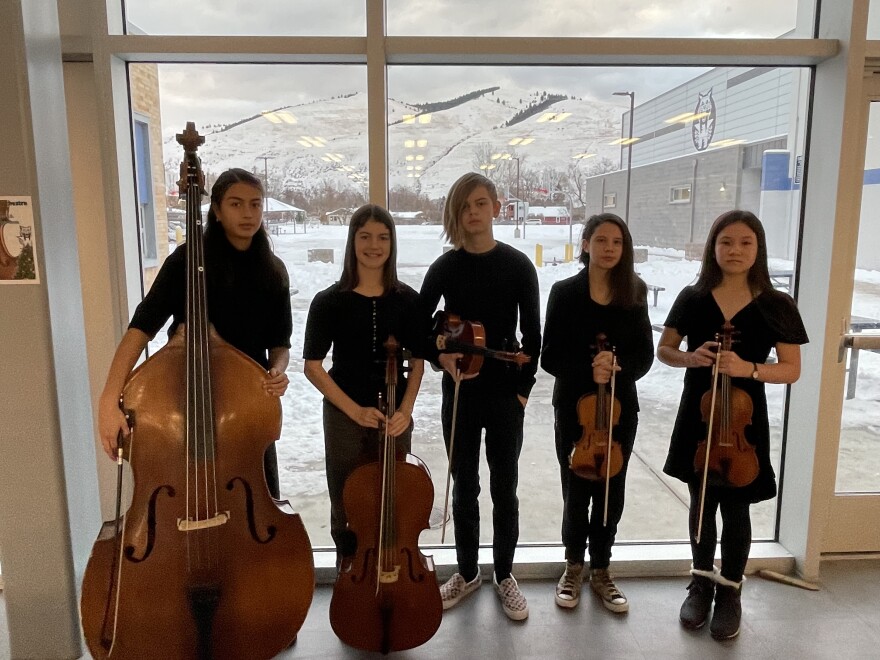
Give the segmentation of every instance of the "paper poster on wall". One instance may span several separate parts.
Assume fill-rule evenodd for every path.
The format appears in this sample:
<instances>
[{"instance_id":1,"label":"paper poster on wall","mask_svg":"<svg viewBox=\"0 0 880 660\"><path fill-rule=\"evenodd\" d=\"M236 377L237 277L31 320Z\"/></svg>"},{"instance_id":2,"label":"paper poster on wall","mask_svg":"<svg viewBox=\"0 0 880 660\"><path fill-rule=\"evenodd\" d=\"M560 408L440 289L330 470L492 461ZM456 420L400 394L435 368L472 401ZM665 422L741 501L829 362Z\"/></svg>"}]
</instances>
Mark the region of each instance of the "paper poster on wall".
<instances>
[{"instance_id":1,"label":"paper poster on wall","mask_svg":"<svg viewBox=\"0 0 880 660\"><path fill-rule=\"evenodd\" d=\"M34 246L35 238L32 203L29 196L0 196L0 284L39 283L39 273Z\"/></svg>"}]
</instances>

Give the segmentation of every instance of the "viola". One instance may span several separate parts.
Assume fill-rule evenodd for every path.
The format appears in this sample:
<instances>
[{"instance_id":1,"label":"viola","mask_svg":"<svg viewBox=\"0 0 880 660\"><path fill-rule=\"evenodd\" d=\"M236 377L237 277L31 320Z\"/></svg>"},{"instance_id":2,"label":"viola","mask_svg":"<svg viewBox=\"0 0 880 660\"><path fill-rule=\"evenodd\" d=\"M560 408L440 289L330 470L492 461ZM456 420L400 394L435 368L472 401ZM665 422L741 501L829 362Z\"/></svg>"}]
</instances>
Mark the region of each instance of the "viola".
<instances>
[{"instance_id":1,"label":"viola","mask_svg":"<svg viewBox=\"0 0 880 660\"><path fill-rule=\"evenodd\" d=\"M582 436L575 444L569 456L569 464L572 471L581 478L592 480L609 479L619 473L623 465L623 455L619 442L613 439L613 427L619 423L621 408L620 404L614 396L615 371L612 370L612 394L608 394L604 383L598 383L596 392L581 396L577 404L578 421L583 428ZM609 350L605 333L597 334L596 347L597 353ZM612 364L616 367L616 354Z\"/></svg>"},{"instance_id":2,"label":"viola","mask_svg":"<svg viewBox=\"0 0 880 660\"><path fill-rule=\"evenodd\" d=\"M433 499L433 486L426 464L411 454L398 454L394 437L385 428L380 460L356 468L347 479L343 492L343 502L350 528L357 538L357 549L350 562L343 565L337 577L330 605L330 619L333 630L343 642L357 649L386 653L414 648L428 641L439 627L442 616L442 602L432 559L422 554L417 543L421 532L428 528ZM386 414L389 419L395 413L396 400L398 344L392 335L386 342Z\"/></svg>"},{"instance_id":3,"label":"viola","mask_svg":"<svg viewBox=\"0 0 880 660\"><path fill-rule=\"evenodd\" d=\"M462 375L470 375L478 373L486 357L521 365L531 362L531 358L515 346L515 350L510 351L490 349L486 347L486 338L484 326L480 322L463 320L459 315L439 310L435 315L433 333L436 337L436 347L442 352L462 353L463 357L459 359L459 368Z\"/></svg>"},{"instance_id":4,"label":"viola","mask_svg":"<svg viewBox=\"0 0 880 660\"><path fill-rule=\"evenodd\" d=\"M703 421L707 422L708 429L706 438L699 442L694 460L694 468L696 473L705 475L718 485L741 487L752 483L758 476L759 464L754 445L747 440L744 429L752 423L753 403L747 392L733 385L730 375L717 373L717 359L712 388L702 396L700 409ZM734 327L728 320L716 336L716 340L719 344L719 352L732 350Z\"/></svg>"},{"instance_id":5,"label":"viola","mask_svg":"<svg viewBox=\"0 0 880 660\"><path fill-rule=\"evenodd\" d=\"M123 458L129 462L134 480L131 505L121 517L117 492L117 518L102 527L84 574L81 601L82 628L92 657L170 660L272 658L292 643L308 612L314 589L314 569L310 543L300 517L270 495L263 471L263 456L267 447L281 435L281 402L262 390L264 368L220 338L211 328L207 317L204 251L200 205L202 173L194 151L204 141L191 122L177 140L185 147L182 190L187 202L187 300L185 328L130 375L119 400L130 421L131 433L120 446L118 473L121 477Z\"/></svg>"}]
</instances>

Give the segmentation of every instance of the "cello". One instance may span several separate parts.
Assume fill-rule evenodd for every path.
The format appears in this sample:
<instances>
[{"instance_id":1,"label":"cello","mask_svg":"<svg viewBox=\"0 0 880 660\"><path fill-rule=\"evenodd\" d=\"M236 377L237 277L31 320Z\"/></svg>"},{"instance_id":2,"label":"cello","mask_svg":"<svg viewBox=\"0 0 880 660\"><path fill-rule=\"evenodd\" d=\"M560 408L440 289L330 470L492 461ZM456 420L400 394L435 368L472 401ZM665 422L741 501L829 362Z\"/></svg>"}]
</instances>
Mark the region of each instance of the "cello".
<instances>
[{"instance_id":1,"label":"cello","mask_svg":"<svg viewBox=\"0 0 880 660\"><path fill-rule=\"evenodd\" d=\"M306 616L314 590L314 567L309 539L299 516L291 512L288 503L272 499L263 474L263 452L281 433L280 400L263 392L264 368L219 337L208 322L204 249L201 214L202 176L196 150L204 140L190 122L177 139L185 149L181 187L187 206L187 281L185 326L163 347L130 374L120 397L120 406L129 420L131 431L127 439L120 438L118 468L121 475L123 458L130 464L134 482L131 505L121 517L117 492L117 519L104 524L95 543L83 579L81 603L82 630L94 659L130 658L163 660L271 658L291 644Z\"/></svg>"},{"instance_id":2,"label":"cello","mask_svg":"<svg viewBox=\"0 0 880 660\"><path fill-rule=\"evenodd\" d=\"M349 524L357 539L357 549L350 563L343 566L337 577L330 605L330 625L340 639L350 646L366 651L378 651L384 654L413 648L428 641L439 627L442 616L442 603L432 560L421 553L418 546L419 534L430 526L428 522L433 500L433 487L426 464L412 454L398 455L395 440L385 426L380 460L356 468L347 479L343 493L343 501ZM390 419L395 412L399 345L392 335L386 342L386 416Z\"/></svg>"},{"instance_id":3,"label":"cello","mask_svg":"<svg viewBox=\"0 0 880 660\"><path fill-rule=\"evenodd\" d=\"M721 351L732 351L734 326L726 320L720 333L715 334L718 345L711 389L702 395L700 408L703 421L707 422L707 437L698 443L694 459L694 472L701 475L700 511L696 542L700 542L706 488L710 477L715 485L734 487L747 486L757 478L760 468L755 448L745 436L745 428L751 424L753 409L752 398L742 389L732 385L731 375L718 373Z\"/></svg>"}]
</instances>

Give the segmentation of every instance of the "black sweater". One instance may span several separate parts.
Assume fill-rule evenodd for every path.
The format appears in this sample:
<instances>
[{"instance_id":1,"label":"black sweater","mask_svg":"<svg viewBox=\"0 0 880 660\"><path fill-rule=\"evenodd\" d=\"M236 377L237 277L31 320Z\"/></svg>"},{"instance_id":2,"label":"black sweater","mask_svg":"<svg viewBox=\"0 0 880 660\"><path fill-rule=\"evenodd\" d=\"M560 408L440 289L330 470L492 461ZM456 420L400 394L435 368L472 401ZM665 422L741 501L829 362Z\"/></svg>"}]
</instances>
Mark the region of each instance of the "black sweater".
<instances>
[{"instance_id":1,"label":"black sweater","mask_svg":"<svg viewBox=\"0 0 880 660\"><path fill-rule=\"evenodd\" d=\"M519 368L504 362L487 358L484 362L477 380L502 392L509 392L528 397L535 380L541 341L538 280L534 266L525 255L511 246L499 242L490 251L478 254L470 253L463 249L451 250L440 256L429 268L421 289L422 302L426 315L430 316L436 310L441 297L445 299L445 311L459 315L463 320L481 322L485 329L487 348L499 350L509 350L506 342L517 339L517 321L521 332L522 351L531 357L531 362ZM425 356L436 362L437 351L429 349Z\"/></svg>"}]
</instances>

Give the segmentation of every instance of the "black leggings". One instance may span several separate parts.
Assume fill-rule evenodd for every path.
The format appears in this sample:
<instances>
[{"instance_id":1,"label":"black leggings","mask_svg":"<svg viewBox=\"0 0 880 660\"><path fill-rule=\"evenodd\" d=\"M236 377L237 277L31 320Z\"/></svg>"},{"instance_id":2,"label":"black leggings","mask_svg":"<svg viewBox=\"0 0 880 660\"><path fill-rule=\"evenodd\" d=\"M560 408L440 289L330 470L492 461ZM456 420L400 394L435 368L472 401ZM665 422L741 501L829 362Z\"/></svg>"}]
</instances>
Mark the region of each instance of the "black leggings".
<instances>
[{"instance_id":1,"label":"black leggings","mask_svg":"<svg viewBox=\"0 0 880 660\"><path fill-rule=\"evenodd\" d=\"M733 582L741 582L746 565L751 543L750 503L740 501L732 501L729 496L730 488L707 486L705 498L703 520L700 543L696 543L700 502L700 483L689 483L690 499L689 523L693 565L696 570L712 571L717 538L716 511L720 508L722 522L721 549L721 576Z\"/></svg>"}]
</instances>

